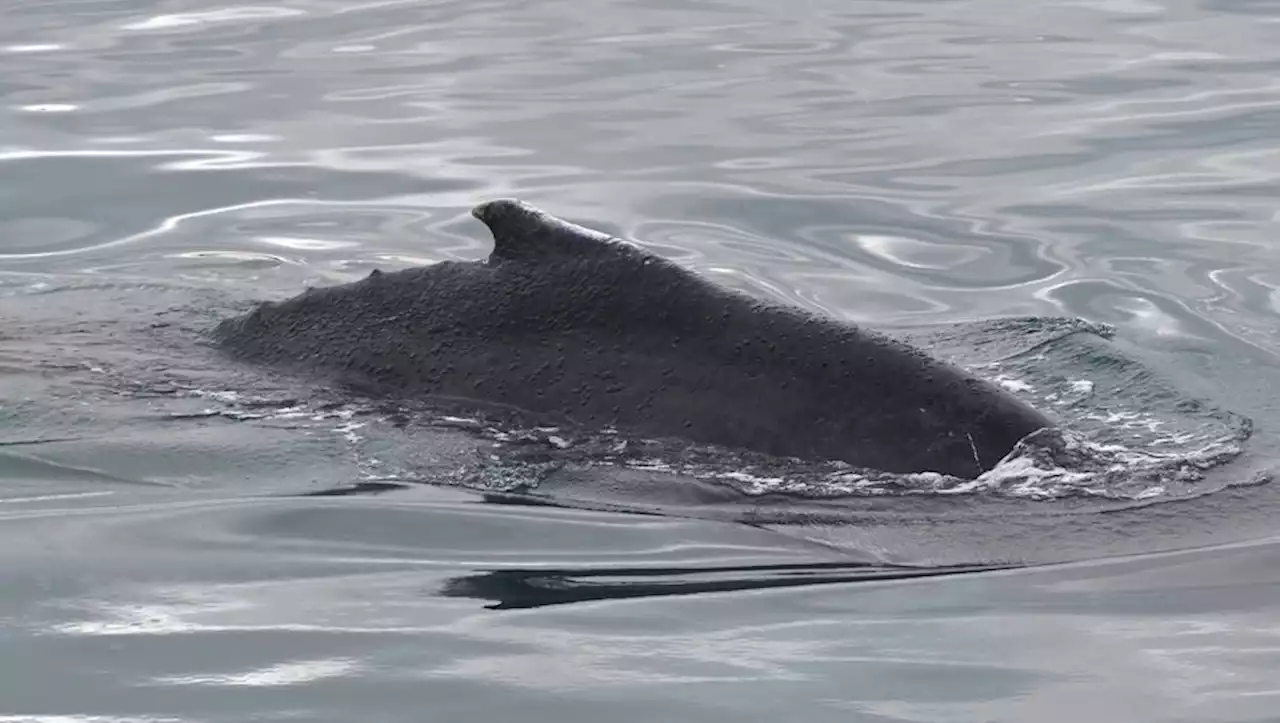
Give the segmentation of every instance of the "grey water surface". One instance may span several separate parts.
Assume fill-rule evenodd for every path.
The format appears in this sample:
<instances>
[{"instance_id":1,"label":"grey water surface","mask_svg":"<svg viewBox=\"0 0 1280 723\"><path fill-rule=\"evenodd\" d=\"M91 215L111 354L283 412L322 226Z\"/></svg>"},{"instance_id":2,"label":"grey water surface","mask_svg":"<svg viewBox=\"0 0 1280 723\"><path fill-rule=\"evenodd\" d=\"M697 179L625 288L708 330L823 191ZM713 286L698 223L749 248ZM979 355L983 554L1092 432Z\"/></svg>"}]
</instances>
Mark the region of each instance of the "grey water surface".
<instances>
[{"instance_id":1,"label":"grey water surface","mask_svg":"<svg viewBox=\"0 0 1280 723\"><path fill-rule=\"evenodd\" d=\"M1280 721L1280 494L1272 480L1280 452L1280 4L1255 0L805 0L290 0L230 6L201 0L0 0L0 721L654 721ZM487 255L490 241L468 208L498 196L517 196L559 216L631 239L739 290L894 332L1004 385L1061 419L1071 436L1062 458L1017 457L977 481L883 476L558 428L500 429L479 418L345 396L322 384L231 364L204 343L211 325L255 303L397 267Z\"/></svg>"}]
</instances>

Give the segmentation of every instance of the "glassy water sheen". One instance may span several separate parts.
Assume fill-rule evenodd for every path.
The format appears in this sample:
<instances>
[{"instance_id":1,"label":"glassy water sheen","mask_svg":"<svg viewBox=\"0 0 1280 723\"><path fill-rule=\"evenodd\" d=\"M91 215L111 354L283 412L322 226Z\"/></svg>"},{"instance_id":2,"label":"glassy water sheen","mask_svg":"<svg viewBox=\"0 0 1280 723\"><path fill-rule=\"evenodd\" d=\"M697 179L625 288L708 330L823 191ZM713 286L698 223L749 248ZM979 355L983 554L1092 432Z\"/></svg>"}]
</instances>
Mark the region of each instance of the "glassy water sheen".
<instances>
[{"instance_id":1,"label":"glassy water sheen","mask_svg":"<svg viewBox=\"0 0 1280 723\"><path fill-rule=\"evenodd\" d=\"M1280 5L1252 0L934 0L574 0L297 0L226 6L201 0L0 0L0 721L724 721L1280 721L1280 494L1271 479L1280 453L1279 254ZM1063 420L1068 433L1052 456L1025 449L976 482L797 463L580 430L488 427L484 419L344 396L317 383L235 366L208 350L203 333L249 304L391 268L487 255L490 240L468 208L498 196L518 196L553 213L639 242L731 287L896 333L1002 384Z\"/></svg>"}]
</instances>

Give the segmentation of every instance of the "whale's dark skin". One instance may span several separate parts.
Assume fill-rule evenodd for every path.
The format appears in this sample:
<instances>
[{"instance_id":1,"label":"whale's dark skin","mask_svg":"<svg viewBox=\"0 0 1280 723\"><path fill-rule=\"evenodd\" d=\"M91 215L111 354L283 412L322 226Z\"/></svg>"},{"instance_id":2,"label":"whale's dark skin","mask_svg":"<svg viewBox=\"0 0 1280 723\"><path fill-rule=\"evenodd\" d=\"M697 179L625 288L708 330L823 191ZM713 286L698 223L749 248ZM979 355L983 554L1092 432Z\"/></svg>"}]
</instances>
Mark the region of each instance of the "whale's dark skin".
<instances>
[{"instance_id":1,"label":"whale's dark skin","mask_svg":"<svg viewBox=\"0 0 1280 723\"><path fill-rule=\"evenodd\" d=\"M515 200L501 199L477 205L472 214L489 227L496 243L487 261L442 263L390 273L376 272L357 282L312 290L221 323L214 334L220 346L237 359L326 373L380 394L477 400L648 436L680 438L805 459L832 459L889 472L936 472L971 479L994 466L1019 440L1053 422L1005 391L896 340L801 309L769 303L718 286L672 262L632 244L560 220Z\"/></svg>"}]
</instances>

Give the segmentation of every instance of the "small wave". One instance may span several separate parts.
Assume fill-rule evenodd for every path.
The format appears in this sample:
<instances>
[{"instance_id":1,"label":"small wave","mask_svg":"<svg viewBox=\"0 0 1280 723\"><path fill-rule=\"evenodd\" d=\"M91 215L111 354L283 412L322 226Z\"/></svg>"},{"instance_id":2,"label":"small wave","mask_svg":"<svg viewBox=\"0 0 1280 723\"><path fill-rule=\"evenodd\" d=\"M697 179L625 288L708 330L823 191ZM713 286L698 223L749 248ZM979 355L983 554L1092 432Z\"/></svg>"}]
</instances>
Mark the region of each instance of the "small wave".
<instances>
[{"instance_id":1,"label":"small wave","mask_svg":"<svg viewBox=\"0 0 1280 723\"><path fill-rule=\"evenodd\" d=\"M478 415L464 416L396 406L329 402L307 403L291 398L253 398L229 391L196 391L180 394L211 403L200 411L172 417L218 416L234 420L319 425L359 446L396 428L405 436L405 446L430 445L432 431L462 431L478 442L442 475L438 465L428 477L408 463L399 470L384 445L369 479L407 478L426 483L456 485L486 492L525 492L536 490L552 473L572 469L608 476L610 468L694 478L730 488L747 499L778 495L827 500L850 497L971 495L1041 501L1080 498L1107 500L1139 500L1200 495L1208 472L1239 457L1250 428L1242 417L1236 433L1189 450L1153 451L1106 444L1072 430L1042 430L1019 443L996 467L972 481L931 472L894 474L832 461L803 461L680 441L631 437L614 430L586 431L557 426L513 426ZM1256 484L1260 480L1251 478L1240 483Z\"/></svg>"}]
</instances>

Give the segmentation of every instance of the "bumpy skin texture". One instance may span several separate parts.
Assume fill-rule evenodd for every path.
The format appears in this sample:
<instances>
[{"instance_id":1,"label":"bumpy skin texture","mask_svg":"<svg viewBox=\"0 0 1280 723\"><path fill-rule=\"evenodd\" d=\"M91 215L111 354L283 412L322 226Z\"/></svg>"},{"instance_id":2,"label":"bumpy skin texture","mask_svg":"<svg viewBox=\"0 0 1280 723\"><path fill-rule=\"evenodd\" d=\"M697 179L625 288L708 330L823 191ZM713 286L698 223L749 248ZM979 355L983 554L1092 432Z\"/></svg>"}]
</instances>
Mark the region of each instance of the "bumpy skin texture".
<instances>
[{"instance_id":1,"label":"bumpy skin texture","mask_svg":"<svg viewBox=\"0 0 1280 723\"><path fill-rule=\"evenodd\" d=\"M504 199L478 205L472 213L494 233L495 249L486 261L443 263L391 273L375 273L359 282L309 291L281 303L265 303L247 315L222 322L214 334L223 348L238 359L331 374L366 391L389 395L451 397L503 404L592 426L611 426L643 435L676 437L807 459L835 459L890 472L934 471L970 479L993 467L1022 438L1052 422L1006 392L895 340L795 308L766 303L718 286L669 261L620 240L558 220L518 201Z\"/></svg>"}]
</instances>

